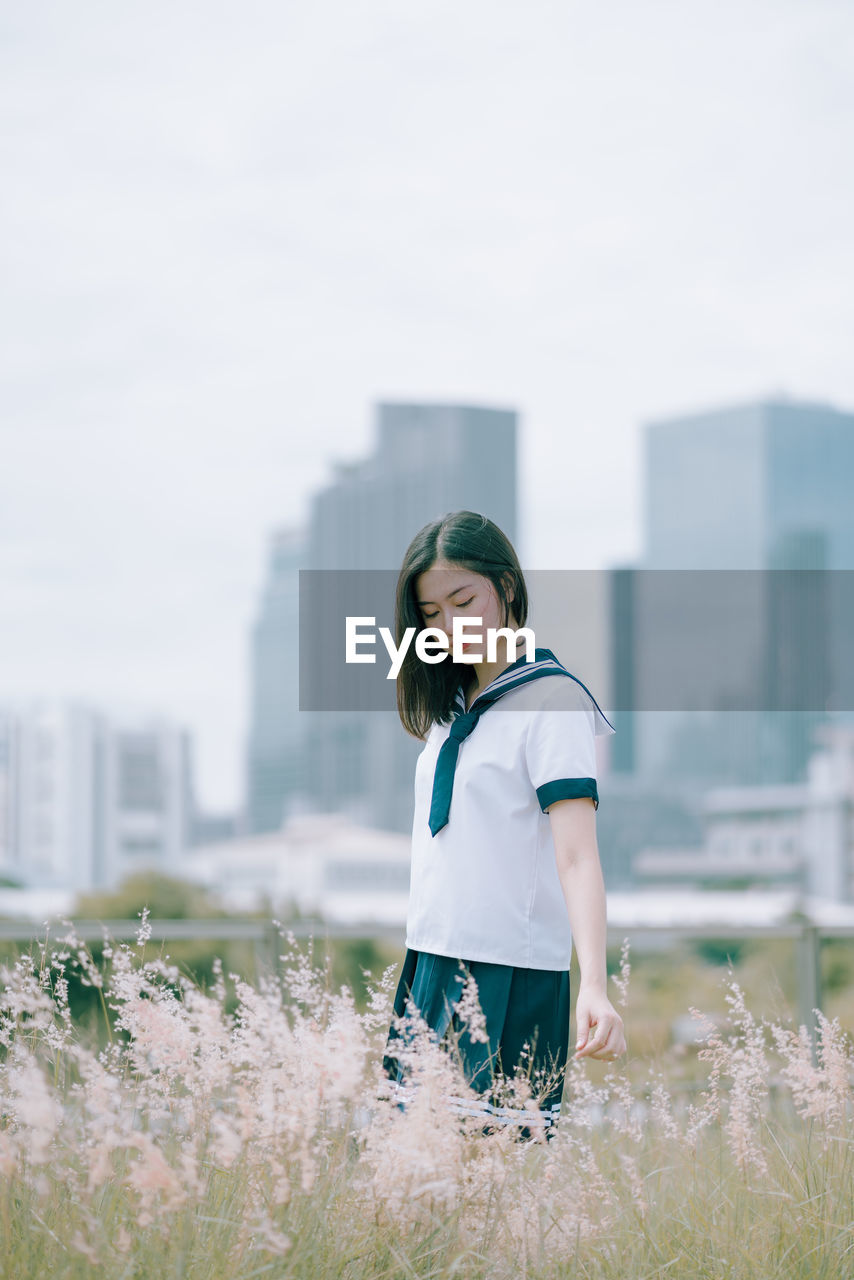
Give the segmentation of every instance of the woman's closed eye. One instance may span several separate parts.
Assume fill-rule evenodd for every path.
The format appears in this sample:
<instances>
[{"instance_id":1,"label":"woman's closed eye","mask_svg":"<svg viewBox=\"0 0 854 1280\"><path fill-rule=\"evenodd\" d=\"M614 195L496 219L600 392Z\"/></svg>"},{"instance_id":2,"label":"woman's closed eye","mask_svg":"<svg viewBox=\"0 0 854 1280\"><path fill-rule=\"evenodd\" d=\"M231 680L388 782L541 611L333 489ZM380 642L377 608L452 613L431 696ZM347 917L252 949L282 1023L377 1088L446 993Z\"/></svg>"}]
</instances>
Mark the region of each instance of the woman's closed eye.
<instances>
[{"instance_id":1,"label":"woman's closed eye","mask_svg":"<svg viewBox=\"0 0 854 1280\"><path fill-rule=\"evenodd\" d=\"M438 610L431 613L424 612L422 609L422 616L426 622L427 621L438 616ZM454 607L459 608L465 608L473 602L474 596Z\"/></svg>"}]
</instances>

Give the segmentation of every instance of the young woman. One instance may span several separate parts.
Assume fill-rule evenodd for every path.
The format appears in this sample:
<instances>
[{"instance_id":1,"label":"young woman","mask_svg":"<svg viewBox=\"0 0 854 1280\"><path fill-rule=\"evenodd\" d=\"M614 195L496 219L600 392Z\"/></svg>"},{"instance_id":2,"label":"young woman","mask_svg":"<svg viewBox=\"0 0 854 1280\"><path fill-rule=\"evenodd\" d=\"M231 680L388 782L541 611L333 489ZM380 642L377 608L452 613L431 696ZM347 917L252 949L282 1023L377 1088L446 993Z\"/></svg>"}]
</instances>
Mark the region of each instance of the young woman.
<instances>
[{"instance_id":1,"label":"young woman","mask_svg":"<svg viewBox=\"0 0 854 1280\"><path fill-rule=\"evenodd\" d=\"M615 732L591 694L548 649L538 648L530 664L521 641L509 650L503 639L492 662L485 643L488 628L524 628L528 606L526 585L515 551L499 527L482 515L463 510L431 523L417 534L406 553L397 585L395 628L398 646L407 627L434 628L452 639L454 618L481 619L481 628L467 628L466 662L424 663L410 644L397 681L398 710L406 731L426 742L416 765L411 879L405 957L393 1010L402 1019L413 1005L440 1041L451 1029L456 1033L466 1078L484 1099L481 1113L491 1123L522 1123L533 1115L495 1106L486 1096L498 1071L511 1078L519 1067L535 1081L550 1073L552 1086L539 1103L551 1137L557 1122L569 1050L569 971L573 939L580 964L576 1056L612 1060L626 1051L622 1020L607 998L605 894L595 830L597 793L595 736ZM488 1043L471 1038L454 1010L469 974L476 980ZM398 1086L406 1074L394 1051L402 1032L391 1025L383 1069Z\"/></svg>"}]
</instances>

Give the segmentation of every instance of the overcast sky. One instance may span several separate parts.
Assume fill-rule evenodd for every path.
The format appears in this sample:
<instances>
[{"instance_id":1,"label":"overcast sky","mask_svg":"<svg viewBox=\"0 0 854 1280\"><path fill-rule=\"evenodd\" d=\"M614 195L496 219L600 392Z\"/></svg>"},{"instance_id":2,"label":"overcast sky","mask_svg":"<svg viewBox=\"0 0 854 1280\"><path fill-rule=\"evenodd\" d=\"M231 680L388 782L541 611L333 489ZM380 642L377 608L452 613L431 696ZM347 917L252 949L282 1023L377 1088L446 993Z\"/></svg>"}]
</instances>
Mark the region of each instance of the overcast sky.
<instances>
[{"instance_id":1,"label":"overcast sky","mask_svg":"<svg viewBox=\"0 0 854 1280\"><path fill-rule=\"evenodd\" d=\"M616 0L601 5L549 0L242 0L241 4L64 0L0 10L0 130L2 134L2 431L0 435L0 697L70 695L166 713L194 730L201 801L223 811L240 800L247 715L249 625L255 615L270 529L304 519L310 492L329 477L331 461L361 457L373 447L373 403L381 398L459 400L519 409L523 561L531 568L600 568L642 553L641 452L645 420L782 391L854 409L854 173L854 6L847 0Z\"/></svg>"}]
</instances>

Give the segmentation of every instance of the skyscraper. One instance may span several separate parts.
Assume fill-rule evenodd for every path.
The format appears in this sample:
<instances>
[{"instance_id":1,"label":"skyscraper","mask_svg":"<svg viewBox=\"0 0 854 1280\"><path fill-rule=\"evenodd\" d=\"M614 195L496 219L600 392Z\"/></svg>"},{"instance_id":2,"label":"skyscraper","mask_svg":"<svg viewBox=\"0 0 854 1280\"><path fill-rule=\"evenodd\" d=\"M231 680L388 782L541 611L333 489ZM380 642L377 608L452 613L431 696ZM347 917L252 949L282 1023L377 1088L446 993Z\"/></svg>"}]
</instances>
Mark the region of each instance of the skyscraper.
<instances>
[{"instance_id":1,"label":"skyscraper","mask_svg":"<svg viewBox=\"0 0 854 1280\"><path fill-rule=\"evenodd\" d=\"M854 569L854 415L822 404L779 398L651 422L646 427L644 488L646 568L762 569L787 566L779 561L781 550L795 557L798 543L819 533L825 541L827 569Z\"/></svg>"},{"instance_id":2,"label":"skyscraper","mask_svg":"<svg viewBox=\"0 0 854 1280\"><path fill-rule=\"evenodd\" d=\"M247 755L246 812L249 833L279 830L289 807L304 790L299 712L298 641L298 595L299 569L304 566L306 542L303 530L282 528L273 531L269 544L266 576L257 617L252 628L250 672L251 705Z\"/></svg>"},{"instance_id":3,"label":"skyscraper","mask_svg":"<svg viewBox=\"0 0 854 1280\"><path fill-rule=\"evenodd\" d=\"M377 405L377 446L366 460L339 467L334 481L314 497L310 519L307 566L314 569L398 569L411 538L428 522L454 510L469 509L489 515L515 543L517 532L516 468L517 413L513 410L466 405L387 402ZM405 831L412 825L412 769L421 744L406 735L395 712L302 712L301 721L306 726L309 791L313 804L326 811L345 810L370 825Z\"/></svg>"},{"instance_id":4,"label":"skyscraper","mask_svg":"<svg viewBox=\"0 0 854 1280\"><path fill-rule=\"evenodd\" d=\"M516 536L516 412L512 410L448 404L380 403L376 406L377 446L368 459L340 467L334 481L315 496L311 514L308 555L309 567L320 569L398 569L410 539L428 521L449 511L466 508L487 514L514 540Z\"/></svg>"},{"instance_id":5,"label":"skyscraper","mask_svg":"<svg viewBox=\"0 0 854 1280\"><path fill-rule=\"evenodd\" d=\"M806 671L817 681L815 703L820 703L823 664L831 672L850 662L847 620L837 615L829 625L826 600L813 599L817 578L805 589L795 576L770 571L854 568L854 415L826 405L777 397L749 404L653 422L646 427L644 490L646 569L769 570L761 587L767 598L768 648L763 660L766 700L762 711L734 710L704 713L646 712L632 718L634 767L649 775L712 782L794 781L802 775L821 707L806 711L774 710L775 700L785 700L791 669ZM631 680L630 645L621 645L623 670L615 670L616 705L627 706ZM629 583L619 583L624 618L638 607ZM615 766L626 768L625 757L615 757ZM627 753L628 725L621 749Z\"/></svg>"}]
</instances>

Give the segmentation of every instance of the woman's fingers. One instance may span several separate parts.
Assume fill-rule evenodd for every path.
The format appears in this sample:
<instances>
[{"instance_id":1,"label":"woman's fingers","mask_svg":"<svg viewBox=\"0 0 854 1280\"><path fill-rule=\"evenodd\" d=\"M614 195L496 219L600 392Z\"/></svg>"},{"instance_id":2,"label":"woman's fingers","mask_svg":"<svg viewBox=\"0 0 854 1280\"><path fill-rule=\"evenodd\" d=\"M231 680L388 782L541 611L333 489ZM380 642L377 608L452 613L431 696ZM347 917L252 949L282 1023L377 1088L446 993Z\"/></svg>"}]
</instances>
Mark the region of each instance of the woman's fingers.
<instances>
[{"instance_id":1,"label":"woman's fingers","mask_svg":"<svg viewBox=\"0 0 854 1280\"><path fill-rule=\"evenodd\" d=\"M617 1018L612 1021L601 1024L603 1028L601 1042L598 1042L597 1052L592 1056L608 1057L615 1058L625 1051L626 1048L621 1019Z\"/></svg>"},{"instance_id":2,"label":"woman's fingers","mask_svg":"<svg viewBox=\"0 0 854 1280\"><path fill-rule=\"evenodd\" d=\"M583 1048L576 1051L575 1057L589 1056L595 1058L615 1058L627 1050L621 1020L617 1015L612 1019L604 1018L598 1023L592 1026L586 1043Z\"/></svg>"}]
</instances>

